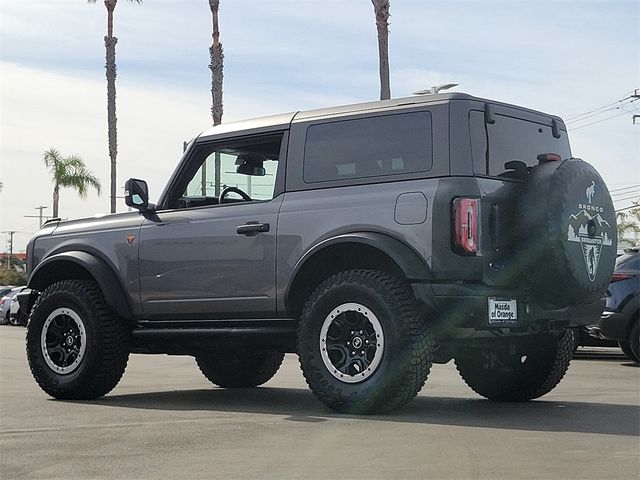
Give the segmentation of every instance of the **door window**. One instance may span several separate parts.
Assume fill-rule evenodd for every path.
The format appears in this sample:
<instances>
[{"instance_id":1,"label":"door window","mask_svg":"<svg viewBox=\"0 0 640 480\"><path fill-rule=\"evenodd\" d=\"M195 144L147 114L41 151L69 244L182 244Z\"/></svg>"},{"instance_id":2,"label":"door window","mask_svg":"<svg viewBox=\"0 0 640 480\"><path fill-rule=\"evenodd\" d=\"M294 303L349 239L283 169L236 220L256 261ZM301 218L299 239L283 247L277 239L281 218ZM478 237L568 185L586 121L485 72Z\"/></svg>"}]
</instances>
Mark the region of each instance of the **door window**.
<instances>
[{"instance_id":1,"label":"door window","mask_svg":"<svg viewBox=\"0 0 640 480\"><path fill-rule=\"evenodd\" d=\"M169 209L188 208L253 201L267 201L272 199L276 190L276 182L283 138L283 133L202 145L194 153L169 194L167 205Z\"/></svg>"}]
</instances>

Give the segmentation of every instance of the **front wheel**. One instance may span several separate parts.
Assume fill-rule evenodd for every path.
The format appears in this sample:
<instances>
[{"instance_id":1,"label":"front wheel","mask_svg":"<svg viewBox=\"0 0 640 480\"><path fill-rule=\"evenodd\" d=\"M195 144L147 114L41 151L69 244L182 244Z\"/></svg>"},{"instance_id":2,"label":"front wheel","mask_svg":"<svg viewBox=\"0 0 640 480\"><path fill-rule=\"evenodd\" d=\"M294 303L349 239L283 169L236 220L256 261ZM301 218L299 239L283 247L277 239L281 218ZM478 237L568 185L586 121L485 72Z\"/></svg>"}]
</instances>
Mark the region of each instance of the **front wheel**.
<instances>
[{"instance_id":1,"label":"front wheel","mask_svg":"<svg viewBox=\"0 0 640 480\"><path fill-rule=\"evenodd\" d=\"M567 331L559 338L545 334L518 341L511 344L493 345L489 347L468 347L459 349L455 359L456 366L465 383L479 395L492 400L517 402L530 400L544 395L552 390L560 382L567 370L573 353L574 341L572 333Z\"/></svg>"},{"instance_id":2,"label":"front wheel","mask_svg":"<svg viewBox=\"0 0 640 480\"><path fill-rule=\"evenodd\" d=\"M298 332L298 354L304 376L313 393L327 406L339 412L366 414L388 412L403 405L415 397L424 384L431 366L432 346L430 337L409 286L397 278L382 272L366 270L350 270L335 274L320 284L310 296L301 316Z\"/></svg>"},{"instance_id":3,"label":"front wheel","mask_svg":"<svg viewBox=\"0 0 640 480\"><path fill-rule=\"evenodd\" d=\"M33 308L28 325L26 346L28 362L34 379L47 394L60 399L94 399L106 394L116 386L123 374L128 360L130 333L123 321L112 312L95 282L86 280L65 280L54 283L43 291Z\"/></svg>"}]
</instances>

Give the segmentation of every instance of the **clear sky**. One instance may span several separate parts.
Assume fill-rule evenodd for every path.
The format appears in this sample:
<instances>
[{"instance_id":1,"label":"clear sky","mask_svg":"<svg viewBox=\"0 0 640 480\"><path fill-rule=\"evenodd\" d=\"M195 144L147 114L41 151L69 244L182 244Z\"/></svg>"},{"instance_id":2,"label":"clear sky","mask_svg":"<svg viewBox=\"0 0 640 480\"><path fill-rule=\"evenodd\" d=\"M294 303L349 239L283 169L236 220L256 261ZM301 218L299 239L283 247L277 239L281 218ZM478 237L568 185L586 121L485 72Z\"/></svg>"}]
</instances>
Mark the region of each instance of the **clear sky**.
<instances>
[{"instance_id":1,"label":"clear sky","mask_svg":"<svg viewBox=\"0 0 640 480\"><path fill-rule=\"evenodd\" d=\"M613 108L568 125L574 155L593 163L616 194L616 207L628 206L640 180L640 124L632 125L632 113L640 114L640 101L616 108L616 102L640 87L640 1L563 1L459 1L391 0L390 57L392 97L401 97L439 83L458 82L457 91L530 107L567 118L609 105ZM106 128L106 81L104 75L104 37L106 30L106 10L101 0L94 5L82 0L2 0L0 7L0 180L5 185L0 195L0 231L15 230L14 251L24 251L27 240L38 228L35 208L43 204L51 214L52 185L41 154L52 145L66 155L79 154L102 181L104 194L91 193L85 202L69 189L61 192L60 215L71 218L109 212L109 163ZM371 0L221 0L220 27L225 56L223 121L376 99L379 94L376 33ZM148 179L152 198L159 194L180 156L183 143L211 125L209 53L211 21L207 0L146 0L141 5L119 0L115 16L117 47L118 180L119 186L130 176ZM5 250L5 235L0 233L0 251ZM118 211L127 210L120 199Z\"/></svg>"}]
</instances>

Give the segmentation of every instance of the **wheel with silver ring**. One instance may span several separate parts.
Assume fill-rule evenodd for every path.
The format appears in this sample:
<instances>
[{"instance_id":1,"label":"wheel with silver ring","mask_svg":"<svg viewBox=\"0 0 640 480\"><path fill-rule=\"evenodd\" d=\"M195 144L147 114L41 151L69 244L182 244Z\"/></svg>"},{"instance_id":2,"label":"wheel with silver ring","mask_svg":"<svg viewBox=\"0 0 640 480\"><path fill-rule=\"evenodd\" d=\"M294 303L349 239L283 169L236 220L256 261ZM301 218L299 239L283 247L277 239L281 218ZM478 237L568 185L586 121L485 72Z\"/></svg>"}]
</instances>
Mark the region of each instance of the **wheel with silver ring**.
<instances>
[{"instance_id":1,"label":"wheel with silver ring","mask_svg":"<svg viewBox=\"0 0 640 480\"><path fill-rule=\"evenodd\" d=\"M320 283L309 297L301 315L298 331L298 353L303 374L313 393L326 405L339 412L369 414L386 412L396 409L411 400L423 386L431 367L432 342L425 319L420 313L410 288L404 281L388 273L370 270L355 269L336 273Z\"/></svg>"},{"instance_id":2,"label":"wheel with silver ring","mask_svg":"<svg viewBox=\"0 0 640 480\"><path fill-rule=\"evenodd\" d=\"M130 331L123 321L108 306L97 284L89 280L64 280L52 284L42 292L31 312L27 330L27 357L32 374L38 384L47 394L60 399L92 399L102 396L114 388L123 374L128 360Z\"/></svg>"},{"instance_id":3,"label":"wheel with silver ring","mask_svg":"<svg viewBox=\"0 0 640 480\"><path fill-rule=\"evenodd\" d=\"M384 334L380 322L375 314L364 305L357 303L345 303L333 309L325 319L320 332L320 346L321 356L325 366L330 373L339 380L348 383L357 383L365 380L374 374L381 361L384 348Z\"/></svg>"},{"instance_id":4,"label":"wheel with silver ring","mask_svg":"<svg viewBox=\"0 0 640 480\"><path fill-rule=\"evenodd\" d=\"M50 313L43 326L41 333L41 350L45 361L49 368L58 374L65 375L69 374L78 368L86 351L86 332L83 322L77 312L70 308L59 308Z\"/></svg>"}]
</instances>

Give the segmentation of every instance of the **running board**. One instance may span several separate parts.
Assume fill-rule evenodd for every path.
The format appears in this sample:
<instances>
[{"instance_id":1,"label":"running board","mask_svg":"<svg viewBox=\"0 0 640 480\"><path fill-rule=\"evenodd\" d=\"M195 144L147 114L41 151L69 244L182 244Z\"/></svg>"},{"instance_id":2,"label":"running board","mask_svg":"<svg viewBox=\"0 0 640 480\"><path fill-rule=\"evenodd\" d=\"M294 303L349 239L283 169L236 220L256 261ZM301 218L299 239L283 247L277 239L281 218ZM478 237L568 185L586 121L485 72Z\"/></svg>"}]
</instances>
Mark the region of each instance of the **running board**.
<instances>
[{"instance_id":1,"label":"running board","mask_svg":"<svg viewBox=\"0 0 640 480\"><path fill-rule=\"evenodd\" d=\"M278 319L274 320L219 322L217 326L193 327L191 321L188 327L169 327L144 325L140 328L134 329L132 333L132 353L161 353L183 355L194 355L200 352L227 348L274 349L288 353L294 353L296 348L296 336L297 322L291 319L284 320Z\"/></svg>"}]
</instances>

